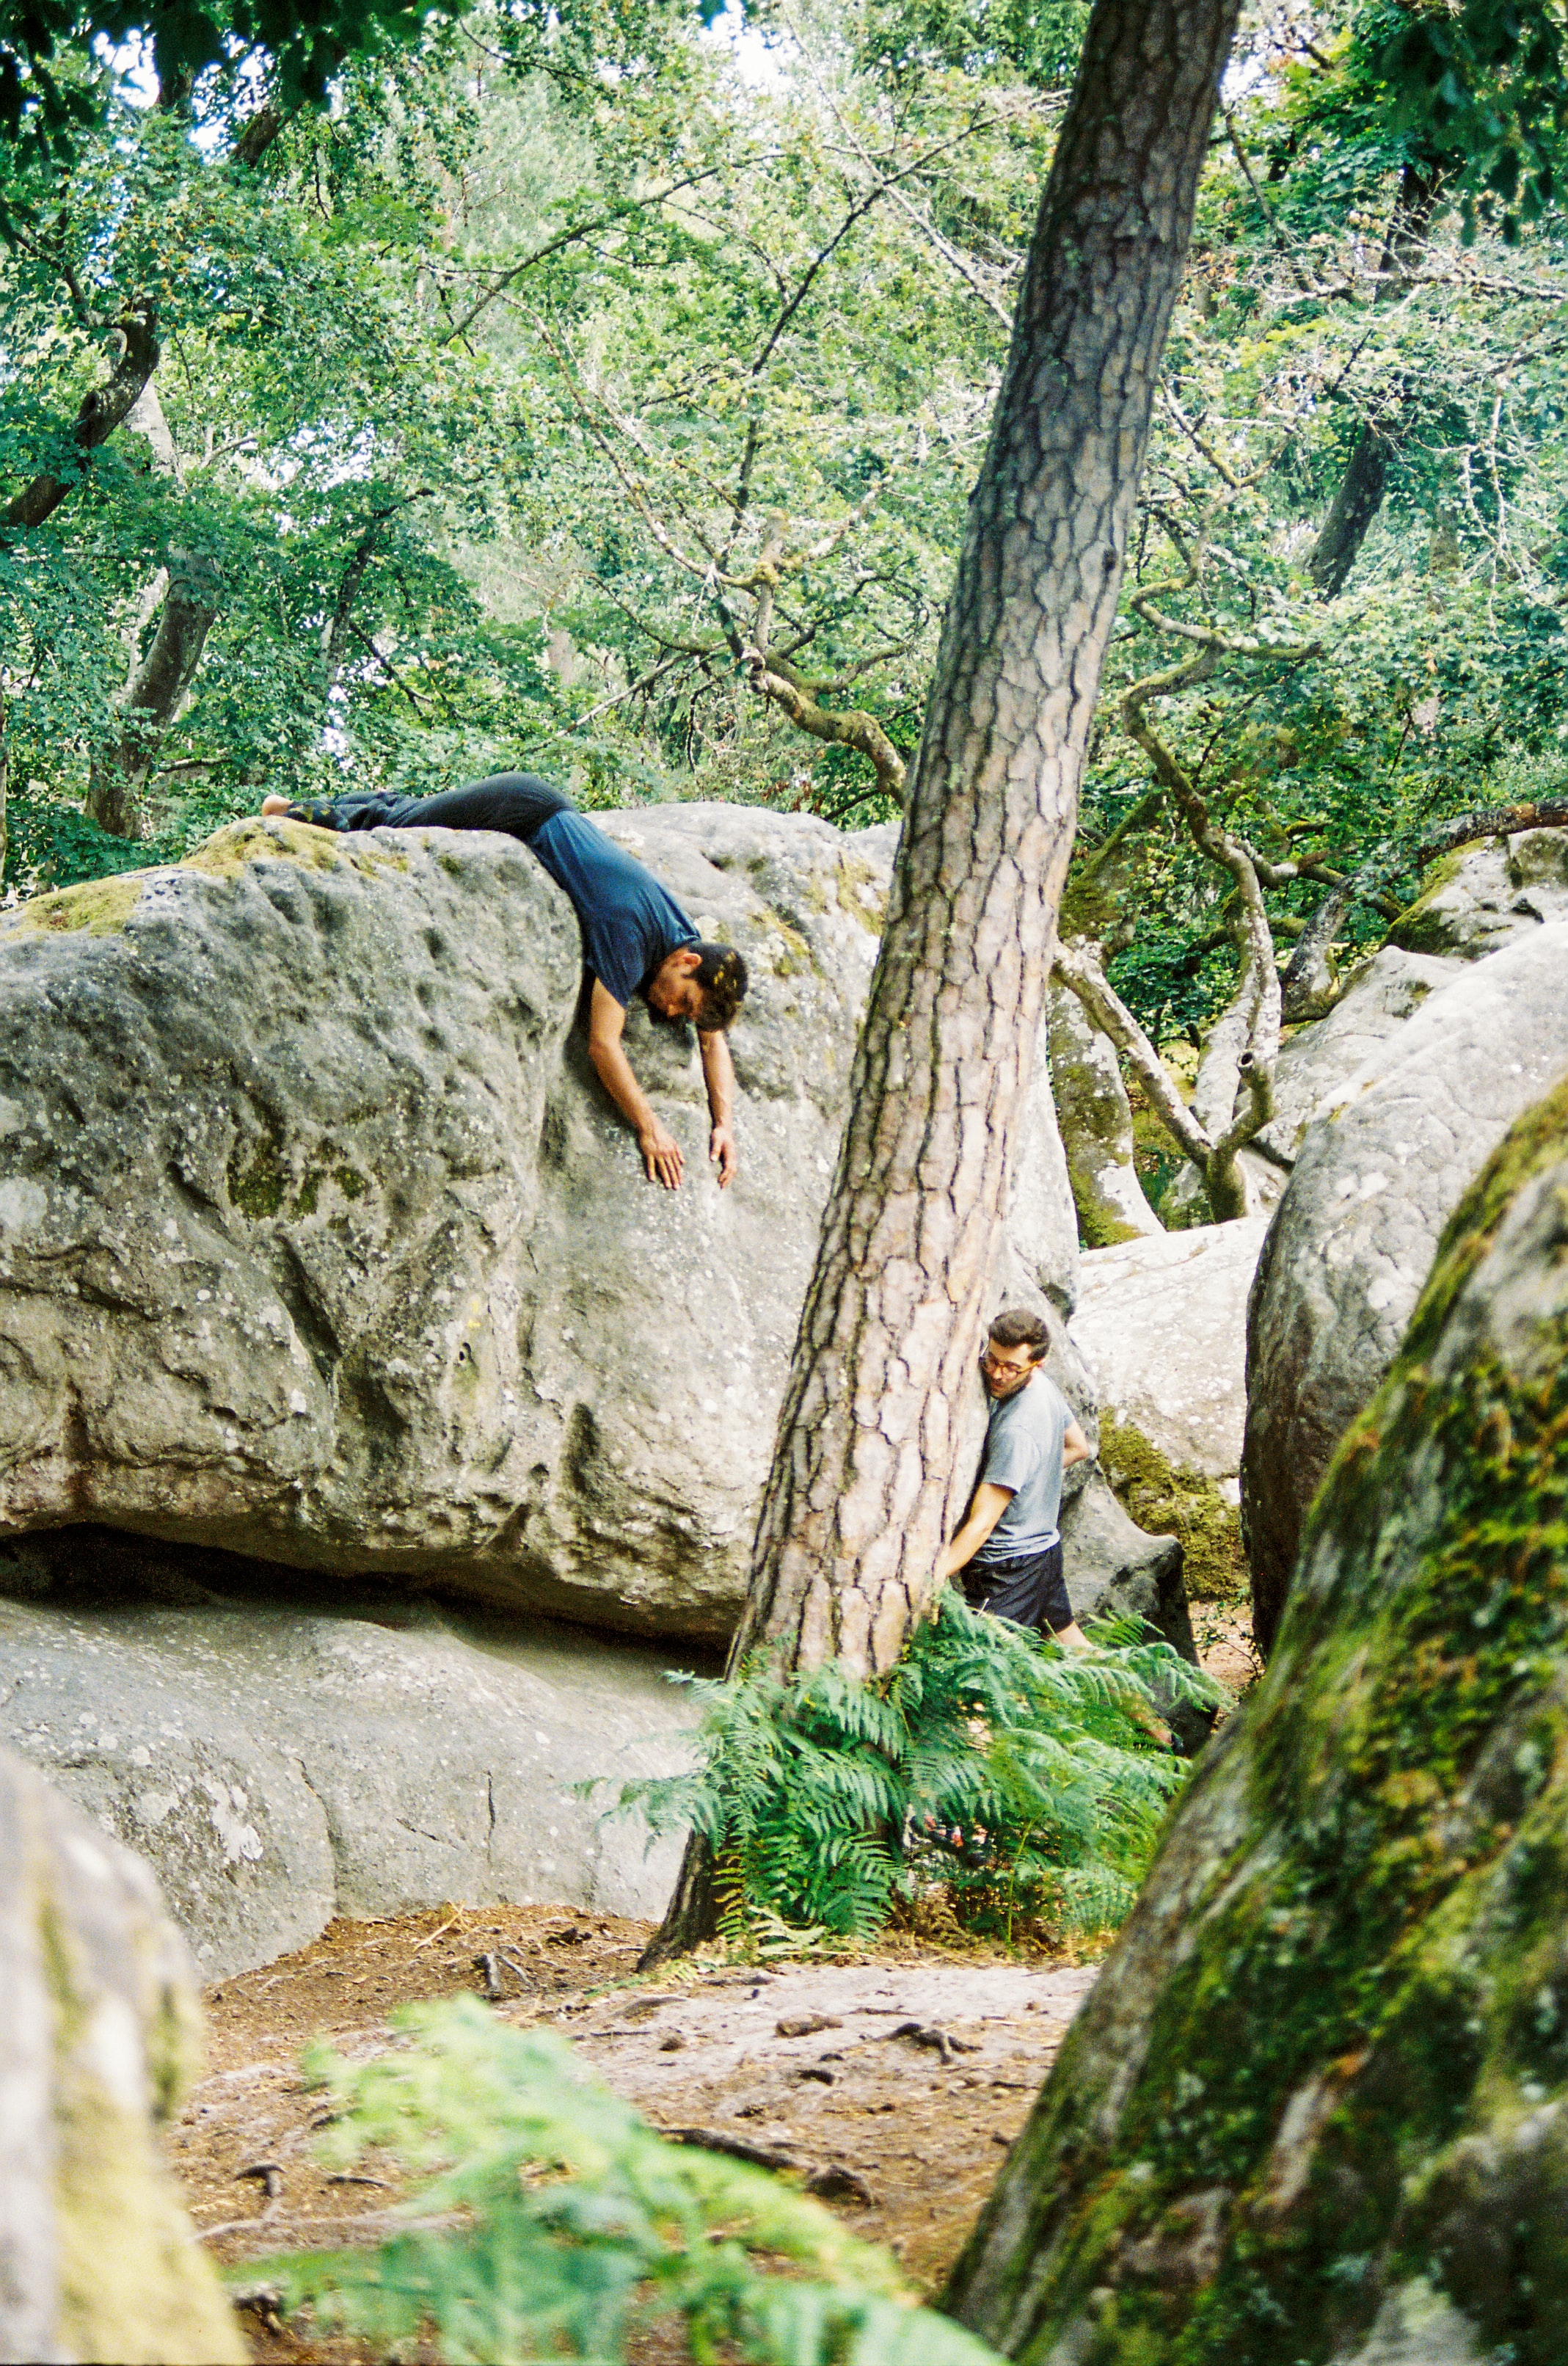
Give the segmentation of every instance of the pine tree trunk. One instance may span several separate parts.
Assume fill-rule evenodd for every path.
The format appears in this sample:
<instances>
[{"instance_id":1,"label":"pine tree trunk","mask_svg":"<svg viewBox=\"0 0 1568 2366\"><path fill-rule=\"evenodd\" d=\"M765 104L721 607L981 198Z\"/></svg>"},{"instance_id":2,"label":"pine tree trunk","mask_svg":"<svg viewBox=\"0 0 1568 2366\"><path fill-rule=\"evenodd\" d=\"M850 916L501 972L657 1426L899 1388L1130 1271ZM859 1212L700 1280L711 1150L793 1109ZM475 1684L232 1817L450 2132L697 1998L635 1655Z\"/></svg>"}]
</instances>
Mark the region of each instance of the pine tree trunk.
<instances>
[{"instance_id":1,"label":"pine tree trunk","mask_svg":"<svg viewBox=\"0 0 1568 2366\"><path fill-rule=\"evenodd\" d=\"M1188 248L1196 192L1237 0L1098 0L1033 238L1003 385L949 607L852 1088L849 1118L802 1317L732 1664L760 1643L790 1665L839 1657L863 1672L887 1669L932 1594L934 1558L973 1472L954 1460L1003 1218L1010 1143L1025 1101L1093 703L1112 622L1163 346ZM685 1878L651 1959L701 1935L681 1905L698 1887Z\"/></svg>"}]
</instances>

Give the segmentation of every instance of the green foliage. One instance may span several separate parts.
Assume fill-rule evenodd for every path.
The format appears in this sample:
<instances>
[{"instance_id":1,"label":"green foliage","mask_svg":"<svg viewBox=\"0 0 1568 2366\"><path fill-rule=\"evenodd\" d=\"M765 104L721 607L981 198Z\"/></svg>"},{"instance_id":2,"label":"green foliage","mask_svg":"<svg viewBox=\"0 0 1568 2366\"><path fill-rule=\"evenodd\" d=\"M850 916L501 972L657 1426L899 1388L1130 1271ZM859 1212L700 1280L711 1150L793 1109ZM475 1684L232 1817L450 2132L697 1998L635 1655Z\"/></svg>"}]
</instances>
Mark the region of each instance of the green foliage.
<instances>
[{"instance_id":1,"label":"green foliage","mask_svg":"<svg viewBox=\"0 0 1568 2366\"><path fill-rule=\"evenodd\" d=\"M1393 87L1401 118L1461 161L1471 227L1478 210L1497 215L1509 243L1517 239L1520 223L1535 220L1558 199L1568 112L1563 14L1556 0L1464 0L1463 6L1438 10L1423 7L1371 12L1393 18L1378 64Z\"/></svg>"},{"instance_id":2,"label":"green foliage","mask_svg":"<svg viewBox=\"0 0 1568 2366\"><path fill-rule=\"evenodd\" d=\"M714 1849L727 1938L741 1945L785 1929L863 1939L886 1924L896 1906L940 1887L968 1928L1008 1934L1024 1919L1052 1932L1111 1926L1126 1912L1183 1769L1152 1737L1160 1700L1224 1706L1224 1691L1161 1641L1140 1641L1133 1626L1107 1626L1089 1653L1072 1652L1009 1623L972 1610L949 1588L886 1680L864 1683L835 1664L781 1677L757 1657L731 1682L691 1680L704 1705L694 1772L626 1785L618 1808L639 1808L656 1833L692 1826Z\"/></svg>"},{"instance_id":3,"label":"green foliage","mask_svg":"<svg viewBox=\"0 0 1568 2366\"><path fill-rule=\"evenodd\" d=\"M661 2138L626 2104L583 2071L567 2043L551 2032L506 2028L476 2000L405 2007L393 2020L407 2042L373 2061L350 2066L318 2045L306 2054L306 2077L331 2088L335 2117L321 2148L340 2169L374 2146L428 2180L404 2208L410 2225L374 2251L295 2255L245 2265L243 2282L275 2281L289 2311L309 2303L320 2322L396 2345L421 2340L455 2366L503 2366L541 2357L621 2360L629 2333L679 2319L694 2359L730 2354L762 2366L994 2366L991 2351L955 2327L919 2308L889 2258L847 2234L826 2210L763 2170ZM769 2270L781 2259L803 2271L798 2281Z\"/></svg>"},{"instance_id":4,"label":"green foliage","mask_svg":"<svg viewBox=\"0 0 1568 2366\"><path fill-rule=\"evenodd\" d=\"M1149 717L1218 821L1279 864L1310 852L1364 886L1338 931L1342 965L1380 941L1390 913L1419 892L1422 839L1456 812L1560 793L1568 745L1562 587L1568 489L1560 424L1568 397L1551 326L1568 292L1564 242L1554 220L1524 225L1512 247L1481 212L1466 223L1463 156L1400 118L1383 53L1410 12L1386 6L1314 23L1306 47L1264 29L1252 36L1248 96L1235 103L1201 193L1191 265L1173 323L1140 511L1083 796L1083 849L1091 853L1147 794L1151 761L1122 727L1122 694L1193 655L1193 633L1215 636L1208 673L1154 701ZM1231 997L1238 972L1225 909L1232 881L1202 859L1170 802L1128 847L1120 879L1121 926L1108 929L1112 982L1157 1042L1199 1036ZM1379 490L1341 591L1325 599L1308 566L1353 457L1379 436ZM1281 954L1328 889L1321 876L1266 890Z\"/></svg>"}]
</instances>

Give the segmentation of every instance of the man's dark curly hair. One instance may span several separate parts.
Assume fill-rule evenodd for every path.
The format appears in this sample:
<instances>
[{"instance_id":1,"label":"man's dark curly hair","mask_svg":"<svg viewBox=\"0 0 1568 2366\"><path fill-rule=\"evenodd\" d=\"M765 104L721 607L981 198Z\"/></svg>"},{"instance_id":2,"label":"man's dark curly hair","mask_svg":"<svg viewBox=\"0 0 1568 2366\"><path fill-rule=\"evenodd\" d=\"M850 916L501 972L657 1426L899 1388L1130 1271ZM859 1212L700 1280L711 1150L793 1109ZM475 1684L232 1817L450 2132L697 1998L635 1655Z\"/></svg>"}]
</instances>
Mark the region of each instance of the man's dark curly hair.
<instances>
[{"instance_id":1,"label":"man's dark curly hair","mask_svg":"<svg viewBox=\"0 0 1568 2366\"><path fill-rule=\"evenodd\" d=\"M738 1015L748 988L748 973L743 958L734 948L717 943L699 941L690 948L699 955L699 968L692 974L704 994L704 1010L696 1023L703 1032L727 1031Z\"/></svg>"},{"instance_id":2,"label":"man's dark curly hair","mask_svg":"<svg viewBox=\"0 0 1568 2366\"><path fill-rule=\"evenodd\" d=\"M1032 1363L1041 1362L1049 1351L1050 1336L1046 1324L1038 1315L1024 1309L1007 1309L998 1313L988 1327L988 1338L997 1346L1008 1348L1027 1347Z\"/></svg>"}]
</instances>

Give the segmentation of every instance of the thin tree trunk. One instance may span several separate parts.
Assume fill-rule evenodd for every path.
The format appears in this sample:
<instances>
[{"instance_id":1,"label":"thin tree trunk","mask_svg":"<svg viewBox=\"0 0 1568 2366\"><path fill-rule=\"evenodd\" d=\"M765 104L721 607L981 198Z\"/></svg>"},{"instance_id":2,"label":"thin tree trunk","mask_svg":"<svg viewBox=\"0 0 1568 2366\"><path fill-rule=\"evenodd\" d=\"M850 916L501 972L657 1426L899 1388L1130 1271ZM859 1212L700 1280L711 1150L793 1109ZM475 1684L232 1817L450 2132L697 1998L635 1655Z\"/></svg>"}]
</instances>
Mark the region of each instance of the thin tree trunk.
<instances>
[{"instance_id":1,"label":"thin tree trunk","mask_svg":"<svg viewBox=\"0 0 1568 2366\"><path fill-rule=\"evenodd\" d=\"M1413 389L1399 391L1389 421L1364 420L1323 524L1307 559L1307 570L1321 598L1331 599L1343 588L1385 495L1389 461L1397 445L1399 426ZM1403 170L1380 267L1382 281L1376 297L1381 303L1397 292L1401 265L1428 228L1441 185L1438 165L1407 163Z\"/></svg>"},{"instance_id":2,"label":"thin tree trunk","mask_svg":"<svg viewBox=\"0 0 1568 2366\"><path fill-rule=\"evenodd\" d=\"M175 718L193 679L219 605L222 584L210 560L191 552L169 552L169 584L156 635L127 690L120 710L118 734L93 762L85 809L105 829L124 839L138 836L140 797L164 735Z\"/></svg>"},{"instance_id":3,"label":"thin tree trunk","mask_svg":"<svg viewBox=\"0 0 1568 2366\"><path fill-rule=\"evenodd\" d=\"M886 1670L933 1595L933 1561L971 1474L956 1459L1006 1205L1008 1152L1027 1093L1090 718L1111 625L1163 346L1189 244L1196 190L1237 0L1098 0L1032 241L1004 383L969 517L896 866L888 918L854 1068L847 1125L800 1325L732 1663L763 1645L786 1665L840 1656L853 1669ZM699 1886L686 1877L649 1960L704 1934L689 1906Z\"/></svg>"}]
</instances>

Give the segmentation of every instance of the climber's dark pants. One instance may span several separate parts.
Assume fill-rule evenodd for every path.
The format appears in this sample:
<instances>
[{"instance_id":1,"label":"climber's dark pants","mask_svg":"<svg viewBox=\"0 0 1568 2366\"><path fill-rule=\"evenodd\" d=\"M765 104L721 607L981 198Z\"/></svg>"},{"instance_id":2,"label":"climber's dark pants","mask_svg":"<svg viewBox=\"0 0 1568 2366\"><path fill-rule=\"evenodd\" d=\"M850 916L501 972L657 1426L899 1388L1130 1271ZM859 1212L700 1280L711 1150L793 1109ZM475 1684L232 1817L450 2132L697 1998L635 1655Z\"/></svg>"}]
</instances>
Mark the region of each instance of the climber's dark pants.
<instances>
[{"instance_id":1,"label":"climber's dark pants","mask_svg":"<svg viewBox=\"0 0 1568 2366\"><path fill-rule=\"evenodd\" d=\"M1065 1581L1063 1546L1059 1539L1041 1551L987 1564L972 1560L961 1573L964 1593L970 1606L1037 1631L1047 1628L1055 1635L1075 1621Z\"/></svg>"},{"instance_id":2,"label":"climber's dark pants","mask_svg":"<svg viewBox=\"0 0 1568 2366\"><path fill-rule=\"evenodd\" d=\"M291 806L290 817L344 831L381 828L434 827L461 829L487 829L510 834L526 843L555 813L571 809L571 798L538 776L524 772L502 772L452 791L423 796L397 796L385 792Z\"/></svg>"}]
</instances>

